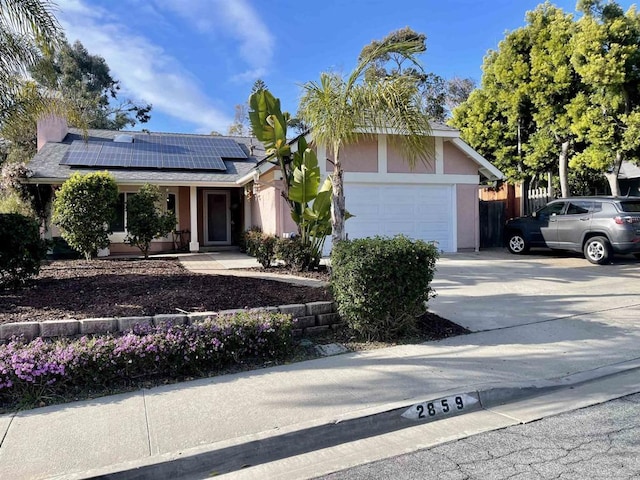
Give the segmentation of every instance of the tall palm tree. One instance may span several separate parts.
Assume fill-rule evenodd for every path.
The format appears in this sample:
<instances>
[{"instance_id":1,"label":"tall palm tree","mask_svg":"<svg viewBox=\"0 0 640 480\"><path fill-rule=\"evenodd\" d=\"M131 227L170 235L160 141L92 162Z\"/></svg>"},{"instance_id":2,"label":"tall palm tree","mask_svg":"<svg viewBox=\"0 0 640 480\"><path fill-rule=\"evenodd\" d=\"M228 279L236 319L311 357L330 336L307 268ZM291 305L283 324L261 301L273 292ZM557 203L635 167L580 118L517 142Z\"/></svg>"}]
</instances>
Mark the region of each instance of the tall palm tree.
<instances>
[{"instance_id":1,"label":"tall palm tree","mask_svg":"<svg viewBox=\"0 0 640 480\"><path fill-rule=\"evenodd\" d=\"M415 55L425 50L423 40L417 39L407 41L375 43L375 47L363 50L358 64L347 78L335 72L322 73L319 82L309 82L303 85L304 91L299 107L299 113L303 121L310 125L314 143L327 146L329 155L333 155L333 171L331 175L333 190L331 211L332 215L332 239L334 243L344 239L345 203L343 180L343 167L340 155L344 146L356 143L363 137L373 137L381 133L390 134L390 139L400 146L409 165L414 166L419 160L427 161L433 156L433 144L429 136L431 132L429 121L418 87L415 76L399 74L367 79L365 73L381 59L393 55L407 60L416 66L420 67Z\"/></svg>"},{"instance_id":2,"label":"tall palm tree","mask_svg":"<svg viewBox=\"0 0 640 480\"><path fill-rule=\"evenodd\" d=\"M60 40L61 36L61 29L53 13L56 4L49 0L0 0L0 113L4 112L6 108L12 104L12 95L21 83L21 76L26 73L27 69L34 64L42 51L51 51Z\"/></svg>"}]
</instances>

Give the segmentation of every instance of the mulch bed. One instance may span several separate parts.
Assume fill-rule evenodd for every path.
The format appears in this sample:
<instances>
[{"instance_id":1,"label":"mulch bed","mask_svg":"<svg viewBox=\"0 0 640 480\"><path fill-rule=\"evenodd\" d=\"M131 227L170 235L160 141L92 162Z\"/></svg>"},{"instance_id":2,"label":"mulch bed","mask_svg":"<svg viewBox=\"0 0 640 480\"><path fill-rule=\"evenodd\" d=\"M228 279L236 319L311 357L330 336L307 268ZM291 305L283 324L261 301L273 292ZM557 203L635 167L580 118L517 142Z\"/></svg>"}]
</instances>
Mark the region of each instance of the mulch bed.
<instances>
[{"instance_id":1,"label":"mulch bed","mask_svg":"<svg viewBox=\"0 0 640 480\"><path fill-rule=\"evenodd\" d=\"M78 260L67 260L53 261L43 265L39 275L27 288L14 292L8 291L0 292L0 323L105 317L141 316L172 313L177 313L181 310L191 312L272 306L331 300L331 296L327 288L300 286L269 280L219 275L195 274L186 269L175 259L159 260L101 259L92 261Z\"/></svg>"},{"instance_id":2,"label":"mulch bed","mask_svg":"<svg viewBox=\"0 0 640 480\"><path fill-rule=\"evenodd\" d=\"M333 300L327 287L312 287L295 285L266 279L192 273L183 267L177 259L100 259L91 261L79 260L59 260L44 263L39 274L25 289L17 291L0 291L0 323L106 317L146 316L181 312L219 311L229 309L273 306ZM436 340L470 332L462 327L432 313L428 312L419 318L418 338L408 338L410 342ZM328 281L329 274L325 267L312 272L292 272L282 267L272 267L267 270L253 269L258 271L301 276ZM342 341L349 344L351 340L347 331L331 332L327 341ZM355 342L353 349L376 348L376 345Z\"/></svg>"}]
</instances>

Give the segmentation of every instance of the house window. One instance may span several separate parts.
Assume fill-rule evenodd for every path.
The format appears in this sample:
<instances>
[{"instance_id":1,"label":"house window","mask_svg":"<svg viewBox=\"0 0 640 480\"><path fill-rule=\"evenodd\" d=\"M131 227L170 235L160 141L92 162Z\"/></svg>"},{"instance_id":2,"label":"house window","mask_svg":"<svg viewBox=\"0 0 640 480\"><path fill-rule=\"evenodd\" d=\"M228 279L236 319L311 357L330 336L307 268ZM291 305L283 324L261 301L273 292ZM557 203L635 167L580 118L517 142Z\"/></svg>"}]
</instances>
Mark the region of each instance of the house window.
<instances>
[{"instance_id":1,"label":"house window","mask_svg":"<svg viewBox=\"0 0 640 480\"><path fill-rule=\"evenodd\" d=\"M127 222L127 201L133 196L137 194L133 192L123 192L118 195L118 199L116 205L116 215L115 220L110 224L112 232L117 232L122 233L126 232ZM173 211L177 219L177 197L175 193L168 193L166 195L166 204L165 211Z\"/></svg>"},{"instance_id":2,"label":"house window","mask_svg":"<svg viewBox=\"0 0 640 480\"><path fill-rule=\"evenodd\" d=\"M166 202L166 210L167 212L172 211L176 216L177 218L176 199L176 194L174 193L167 193Z\"/></svg>"},{"instance_id":3,"label":"house window","mask_svg":"<svg viewBox=\"0 0 640 480\"><path fill-rule=\"evenodd\" d=\"M116 205L116 213L115 220L111 224L111 230L114 232L125 232L127 223L126 218L126 205L128 198L136 194L132 192L123 192L118 195L118 199Z\"/></svg>"}]
</instances>

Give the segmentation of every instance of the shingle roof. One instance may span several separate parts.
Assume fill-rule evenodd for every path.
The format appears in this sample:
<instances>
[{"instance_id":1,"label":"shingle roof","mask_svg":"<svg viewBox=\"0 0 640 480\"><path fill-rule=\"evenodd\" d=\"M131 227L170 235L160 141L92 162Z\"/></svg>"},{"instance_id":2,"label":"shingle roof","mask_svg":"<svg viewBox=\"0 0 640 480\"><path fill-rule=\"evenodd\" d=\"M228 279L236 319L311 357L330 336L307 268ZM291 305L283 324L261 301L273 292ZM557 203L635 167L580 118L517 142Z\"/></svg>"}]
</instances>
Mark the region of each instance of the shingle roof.
<instances>
[{"instance_id":1,"label":"shingle roof","mask_svg":"<svg viewBox=\"0 0 640 480\"><path fill-rule=\"evenodd\" d=\"M265 148L256 138L232 136L224 138L231 138L243 147L249 156L246 160L224 160L227 172L196 171L125 169L106 169L115 176L117 183L132 183L189 184L224 184L236 185L236 181L248 174L265 155ZM104 171L104 167L97 168L60 165L73 140L84 140L81 130L71 128L62 143L47 142L28 164L29 168L32 172L30 182L53 183L67 179L75 172L86 173L99 170ZM112 140L116 135L129 132L102 130L89 130L87 142L101 142ZM194 135L201 137L209 137L206 135ZM169 134L173 135L189 135L187 134Z\"/></svg>"}]
</instances>

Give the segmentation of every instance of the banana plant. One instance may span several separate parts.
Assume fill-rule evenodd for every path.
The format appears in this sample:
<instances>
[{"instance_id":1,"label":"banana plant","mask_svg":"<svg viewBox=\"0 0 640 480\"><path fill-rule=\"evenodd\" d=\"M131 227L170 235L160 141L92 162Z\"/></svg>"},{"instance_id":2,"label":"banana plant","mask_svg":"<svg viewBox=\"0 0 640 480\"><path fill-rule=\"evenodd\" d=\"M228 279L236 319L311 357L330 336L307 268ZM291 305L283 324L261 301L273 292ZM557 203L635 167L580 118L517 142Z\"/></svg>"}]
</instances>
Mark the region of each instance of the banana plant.
<instances>
[{"instance_id":1,"label":"banana plant","mask_svg":"<svg viewBox=\"0 0 640 480\"><path fill-rule=\"evenodd\" d=\"M321 185L320 170L315 152L309 148L305 139L301 137L298 141L297 150L293 155L293 162L292 181L289 187L289 197L292 203L291 215L293 220L298 226L302 242L311 246L313 253L320 257L326 236L331 233L331 215L330 208L331 204L332 184L328 177Z\"/></svg>"},{"instance_id":2,"label":"banana plant","mask_svg":"<svg viewBox=\"0 0 640 480\"><path fill-rule=\"evenodd\" d=\"M280 100L276 98L267 90L258 90L251 95L249 101L250 108L249 117L253 132L257 139L264 144L269 161L279 166L283 175L283 196L290 206L292 218L298 227L298 233L303 244L309 246L314 258L320 259L326 237L332 233L331 214L332 183L329 178L322 182L318 160L316 154L308 145L304 137L300 137L297 142L297 151L292 153L287 137L287 126L291 115L281 111ZM350 218L348 211L345 218Z\"/></svg>"}]
</instances>

